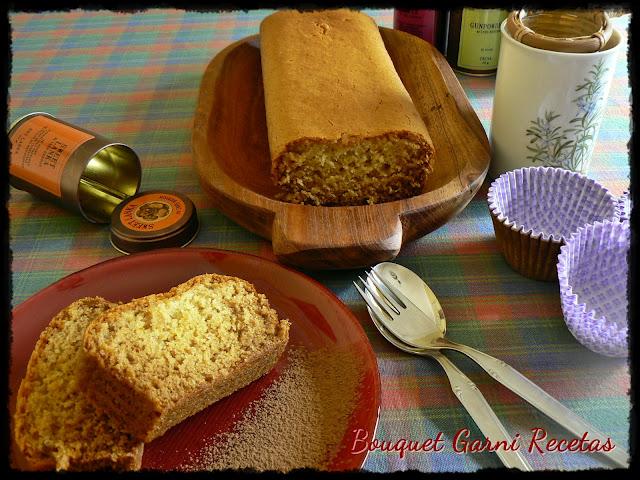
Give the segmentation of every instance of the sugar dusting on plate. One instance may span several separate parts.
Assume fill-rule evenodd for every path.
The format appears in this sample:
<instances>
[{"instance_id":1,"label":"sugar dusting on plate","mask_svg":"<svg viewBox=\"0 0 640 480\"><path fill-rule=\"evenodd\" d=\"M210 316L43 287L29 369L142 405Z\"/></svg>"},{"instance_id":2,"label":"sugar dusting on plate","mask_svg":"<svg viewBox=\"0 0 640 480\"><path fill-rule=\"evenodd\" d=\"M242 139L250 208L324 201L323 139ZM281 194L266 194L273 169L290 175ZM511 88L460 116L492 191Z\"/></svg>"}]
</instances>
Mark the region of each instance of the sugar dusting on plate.
<instances>
[{"instance_id":1,"label":"sugar dusting on plate","mask_svg":"<svg viewBox=\"0 0 640 480\"><path fill-rule=\"evenodd\" d=\"M187 471L234 469L276 470L285 472L297 468L326 469L340 448L352 412L358 399L358 389L363 373L355 354L347 350L323 349L311 352L301 347L295 347L288 351L287 365L282 374L263 392L262 396L251 404L242 419L237 422L231 431L216 435L208 439L206 446L191 457L189 462L179 469Z\"/></svg>"}]
</instances>

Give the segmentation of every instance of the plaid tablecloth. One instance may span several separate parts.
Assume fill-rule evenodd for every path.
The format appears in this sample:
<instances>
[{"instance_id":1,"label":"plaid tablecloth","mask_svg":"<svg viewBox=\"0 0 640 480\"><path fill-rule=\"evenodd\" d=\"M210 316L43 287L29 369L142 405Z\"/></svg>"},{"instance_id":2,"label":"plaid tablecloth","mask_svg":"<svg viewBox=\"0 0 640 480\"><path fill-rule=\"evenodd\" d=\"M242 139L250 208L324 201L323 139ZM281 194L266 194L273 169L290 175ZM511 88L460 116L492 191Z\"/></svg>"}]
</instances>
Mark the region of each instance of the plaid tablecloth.
<instances>
[{"instance_id":1,"label":"plaid tablecloth","mask_svg":"<svg viewBox=\"0 0 640 480\"><path fill-rule=\"evenodd\" d=\"M12 53L9 111L10 121L32 111L45 111L132 146L143 160L142 189L176 189L190 196L198 208L202 230L192 245L242 251L273 258L270 243L237 225L217 211L201 190L191 164L190 130L201 76L210 58L231 42L257 32L260 20L270 11L228 12L197 12L159 9L138 12L81 11L10 14ZM564 326L557 284L527 280L510 269L497 249L486 201L486 184L468 207L448 224L403 249L397 260L426 279L440 300L447 317L449 337L505 360L608 435L618 444L628 449L630 401L628 395L630 381L627 360L602 357L579 345ZM382 381L382 400L377 439L384 440L432 438L442 431L447 448L439 453L408 453L402 460L396 453L372 452L363 466L369 470L472 471L501 465L494 453L455 454L450 445L454 432L468 426L471 438L482 438L479 430L452 393L444 373L433 360L405 355L387 344L371 324L351 282L360 271L337 272L306 272L334 291L358 315L376 352ZM109 244L107 227L90 224L78 216L12 188L9 203L14 305L67 274L119 255ZM619 59L590 174L617 195L628 187L629 89L626 48ZM477 384L512 434L518 432L528 441L533 427L546 428L550 437L570 438L569 434L496 382L460 354L448 354ZM536 469L576 469L610 465L597 456L574 453L534 453L526 455ZM495 79L458 76L485 129L489 129ZM392 24L392 10L366 10L384 27ZM614 23L626 32L629 17L620 17Z\"/></svg>"}]
</instances>

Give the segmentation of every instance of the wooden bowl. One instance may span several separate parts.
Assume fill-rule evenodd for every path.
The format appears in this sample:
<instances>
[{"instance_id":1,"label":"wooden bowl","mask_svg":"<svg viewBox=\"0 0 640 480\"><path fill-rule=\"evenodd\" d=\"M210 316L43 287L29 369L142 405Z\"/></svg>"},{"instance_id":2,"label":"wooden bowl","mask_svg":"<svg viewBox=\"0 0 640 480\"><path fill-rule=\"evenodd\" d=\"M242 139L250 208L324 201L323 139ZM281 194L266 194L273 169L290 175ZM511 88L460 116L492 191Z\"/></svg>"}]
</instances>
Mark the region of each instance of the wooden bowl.
<instances>
[{"instance_id":1,"label":"wooden bowl","mask_svg":"<svg viewBox=\"0 0 640 480\"><path fill-rule=\"evenodd\" d=\"M270 157L266 122L258 35L230 44L210 62L202 78L195 116L192 140L194 164L203 188L211 197L216 208L245 228L272 241L274 253L281 262L312 269L341 269L367 266L394 258L405 243L422 236L443 225L467 205L483 182L490 161L490 147L484 130L457 79L443 56L428 43L412 35L386 28L379 29L397 71L429 129L435 150L434 167L422 194L407 199L367 206L327 207L294 204L276 200L278 189L270 179Z\"/></svg>"}]
</instances>

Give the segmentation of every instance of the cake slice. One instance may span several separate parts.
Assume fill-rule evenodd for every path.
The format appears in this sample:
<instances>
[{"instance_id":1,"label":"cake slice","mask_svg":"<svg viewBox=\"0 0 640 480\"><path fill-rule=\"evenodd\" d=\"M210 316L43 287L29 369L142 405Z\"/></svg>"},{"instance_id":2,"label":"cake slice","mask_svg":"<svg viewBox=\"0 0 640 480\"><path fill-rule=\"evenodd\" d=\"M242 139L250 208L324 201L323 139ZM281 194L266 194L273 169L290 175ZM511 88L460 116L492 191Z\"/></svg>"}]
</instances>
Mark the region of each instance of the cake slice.
<instances>
[{"instance_id":1,"label":"cake slice","mask_svg":"<svg viewBox=\"0 0 640 480\"><path fill-rule=\"evenodd\" d=\"M273 181L280 187L285 201L318 205L353 205L379 203L408 197L421 193L430 170L433 147L427 127L396 71L374 20L365 14L346 9L301 12L293 10L281 10L265 18L260 26L260 48L266 112Z\"/></svg>"},{"instance_id":2,"label":"cake slice","mask_svg":"<svg viewBox=\"0 0 640 480\"><path fill-rule=\"evenodd\" d=\"M103 469L126 470L136 470L140 468L144 444L118 429L112 418L96 409L86 395L86 390L92 386L86 383L86 359L82 346L84 332L89 322L107 311L115 305L99 297L80 299L57 314L40 336L28 364L26 374L19 387L14 418L14 429L16 444L32 469L43 470L99 470Z\"/></svg>"},{"instance_id":3,"label":"cake slice","mask_svg":"<svg viewBox=\"0 0 640 480\"><path fill-rule=\"evenodd\" d=\"M146 296L111 309L98 321L91 322L85 334L84 347L93 369L91 398L97 405L106 409L118 419L126 430L139 439L148 442L161 435L174 425L255 380L271 370L284 350L288 340L289 322L279 318L264 295L258 293L253 285L239 278L213 274L206 274L195 277L165 293Z\"/></svg>"}]
</instances>

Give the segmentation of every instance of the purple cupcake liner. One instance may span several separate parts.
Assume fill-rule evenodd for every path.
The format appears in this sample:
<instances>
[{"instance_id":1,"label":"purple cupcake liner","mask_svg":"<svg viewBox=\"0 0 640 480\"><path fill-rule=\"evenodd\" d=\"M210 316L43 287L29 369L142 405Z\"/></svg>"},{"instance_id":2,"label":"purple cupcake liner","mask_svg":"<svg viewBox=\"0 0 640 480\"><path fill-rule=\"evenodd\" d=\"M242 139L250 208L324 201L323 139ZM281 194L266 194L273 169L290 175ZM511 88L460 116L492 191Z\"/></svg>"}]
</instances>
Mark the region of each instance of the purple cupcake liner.
<instances>
[{"instance_id":1,"label":"purple cupcake liner","mask_svg":"<svg viewBox=\"0 0 640 480\"><path fill-rule=\"evenodd\" d=\"M630 198L629 191L625 191L617 200L616 205L616 210L618 218L622 221L629 220L631 211L631 202Z\"/></svg>"},{"instance_id":2,"label":"purple cupcake liner","mask_svg":"<svg viewBox=\"0 0 640 480\"><path fill-rule=\"evenodd\" d=\"M566 325L575 338L584 346L597 353L613 357L625 357L628 353L628 292L627 288L628 274L628 262L627 257L630 246L630 229L628 220L622 222L605 220L578 229L561 248L557 266L563 312Z\"/></svg>"},{"instance_id":3,"label":"purple cupcake liner","mask_svg":"<svg viewBox=\"0 0 640 480\"><path fill-rule=\"evenodd\" d=\"M607 189L595 181L581 174L564 169L551 167L526 167L504 173L490 185L488 196L489 208L506 226L534 237L552 241L564 241L579 228L589 223L615 218L616 204L614 197Z\"/></svg>"},{"instance_id":4,"label":"purple cupcake liner","mask_svg":"<svg viewBox=\"0 0 640 480\"><path fill-rule=\"evenodd\" d=\"M551 167L526 167L504 173L492 182L488 194L488 202L499 246L508 264L518 272L530 278L551 281L557 278L557 258L561 246L571 234L584 225L598 221L616 219L616 200L607 189L593 180L581 174L564 169Z\"/></svg>"}]
</instances>

